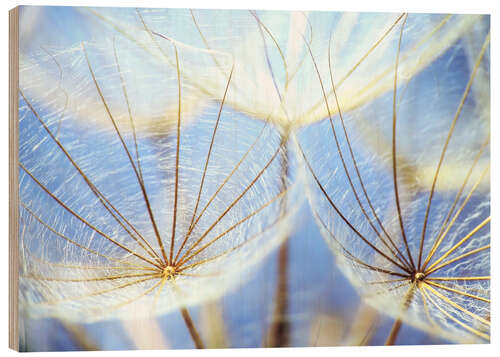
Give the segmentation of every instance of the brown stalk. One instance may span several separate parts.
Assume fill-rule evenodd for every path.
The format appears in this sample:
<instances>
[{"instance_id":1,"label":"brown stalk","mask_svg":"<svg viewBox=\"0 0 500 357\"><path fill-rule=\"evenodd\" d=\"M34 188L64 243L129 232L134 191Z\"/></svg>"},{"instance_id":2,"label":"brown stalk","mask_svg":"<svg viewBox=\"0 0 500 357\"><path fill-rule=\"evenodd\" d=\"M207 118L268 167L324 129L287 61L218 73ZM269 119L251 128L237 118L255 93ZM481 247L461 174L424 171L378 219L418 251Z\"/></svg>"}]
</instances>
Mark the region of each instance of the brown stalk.
<instances>
[{"instance_id":1,"label":"brown stalk","mask_svg":"<svg viewBox=\"0 0 500 357\"><path fill-rule=\"evenodd\" d=\"M285 347L289 345L290 333L290 324L287 319L288 311L288 281L289 259L289 253L288 238L280 246L278 254L278 281L276 285L275 296L275 302L272 320L267 336L266 346L271 347ZM281 157L281 191L287 190L287 180L289 168L288 165L288 146L286 146ZM287 208L287 200L283 200L281 206L281 213L285 212ZM288 145L288 135L283 135L281 140L283 145Z\"/></svg>"},{"instance_id":2,"label":"brown stalk","mask_svg":"<svg viewBox=\"0 0 500 357\"><path fill-rule=\"evenodd\" d=\"M180 311L185 323L193 340L197 349L205 349L204 344L200 336L188 311L185 307L184 307L180 309Z\"/></svg>"},{"instance_id":3,"label":"brown stalk","mask_svg":"<svg viewBox=\"0 0 500 357\"><path fill-rule=\"evenodd\" d=\"M393 325L389 334L385 342L385 345L394 345L398 336L400 329L402 325L402 321L401 318L397 318ZM416 283L412 283L404 298L403 298L400 315L404 314L408 308L413 298L414 292L415 286L416 288Z\"/></svg>"},{"instance_id":4,"label":"brown stalk","mask_svg":"<svg viewBox=\"0 0 500 357\"><path fill-rule=\"evenodd\" d=\"M67 320L60 319L59 321L62 326L70 336L73 341L79 348L79 350L88 351L96 351L100 350L100 349L96 342L92 340L85 330L81 325L67 321Z\"/></svg>"}]
</instances>

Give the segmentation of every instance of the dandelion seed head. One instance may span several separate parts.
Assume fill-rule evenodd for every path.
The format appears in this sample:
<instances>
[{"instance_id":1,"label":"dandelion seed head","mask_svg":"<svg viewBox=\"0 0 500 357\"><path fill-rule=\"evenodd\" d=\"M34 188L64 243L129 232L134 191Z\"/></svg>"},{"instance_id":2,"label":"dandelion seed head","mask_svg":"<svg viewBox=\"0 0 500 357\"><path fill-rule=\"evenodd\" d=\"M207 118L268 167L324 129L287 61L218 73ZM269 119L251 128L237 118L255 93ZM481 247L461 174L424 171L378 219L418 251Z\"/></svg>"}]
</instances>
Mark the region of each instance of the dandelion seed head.
<instances>
[{"instance_id":1,"label":"dandelion seed head","mask_svg":"<svg viewBox=\"0 0 500 357\"><path fill-rule=\"evenodd\" d=\"M228 86L233 63L227 55L218 58L218 68L214 67L211 50L200 49L156 35L142 25L134 12L141 29L139 38L131 39L120 33L69 48L24 53L20 62L20 138L21 254L20 309L31 317L50 316L85 322L111 318L130 319L160 315L182 307L199 304L220 297L246 280L264 258L288 236L291 228L290 219L297 209L283 210L286 200L292 199L300 206L301 197L294 178L281 178L280 172L284 161L280 131L269 123L254 120L227 107L224 102L224 88L216 94L199 88L215 80L212 75L223 76Z\"/></svg>"},{"instance_id":2,"label":"dandelion seed head","mask_svg":"<svg viewBox=\"0 0 500 357\"><path fill-rule=\"evenodd\" d=\"M382 312L411 325L453 341L489 341L490 270L489 193L489 115L489 103L489 94L484 92L489 86L489 51L488 18L477 19L471 30L482 45L474 53L466 52L461 38L420 73L411 72L411 76L401 67L406 38L411 35L411 27L406 27L413 16L409 13L395 29L394 36L399 39L386 48L386 56L392 57L392 90L352 111L345 103L348 99L338 92L326 119L298 131L297 140L308 182L308 198L322 234L334 252L337 263L365 301ZM338 70L332 65L332 78L317 73L316 77L328 90L332 90ZM468 21L451 17L447 21ZM432 27L421 30L433 32Z\"/></svg>"},{"instance_id":3,"label":"dandelion seed head","mask_svg":"<svg viewBox=\"0 0 500 357\"><path fill-rule=\"evenodd\" d=\"M176 268L172 266L166 266L163 270L162 274L163 278L169 280L167 279L172 279L175 277L176 273Z\"/></svg>"},{"instance_id":4,"label":"dandelion seed head","mask_svg":"<svg viewBox=\"0 0 500 357\"><path fill-rule=\"evenodd\" d=\"M418 283L422 282L425 278L425 274L422 272L416 272L412 274L412 282L416 282Z\"/></svg>"}]
</instances>

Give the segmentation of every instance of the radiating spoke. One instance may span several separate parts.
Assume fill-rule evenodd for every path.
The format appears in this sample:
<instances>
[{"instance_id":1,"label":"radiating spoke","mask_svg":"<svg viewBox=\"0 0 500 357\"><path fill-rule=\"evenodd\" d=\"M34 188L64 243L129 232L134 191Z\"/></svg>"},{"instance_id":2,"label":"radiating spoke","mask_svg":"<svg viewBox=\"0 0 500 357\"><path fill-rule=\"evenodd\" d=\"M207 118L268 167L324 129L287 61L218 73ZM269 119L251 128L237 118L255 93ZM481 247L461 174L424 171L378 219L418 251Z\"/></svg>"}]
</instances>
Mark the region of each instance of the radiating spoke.
<instances>
[{"instance_id":1,"label":"radiating spoke","mask_svg":"<svg viewBox=\"0 0 500 357\"><path fill-rule=\"evenodd\" d=\"M143 279L137 280L123 284L113 287L105 289L98 290L88 294L66 298L54 300L45 301L38 304L39 305L53 305L71 301L76 301L84 299L91 297L102 295L107 293L123 289L132 286L161 277L159 273L158 275L153 276Z\"/></svg>"},{"instance_id":2,"label":"radiating spoke","mask_svg":"<svg viewBox=\"0 0 500 357\"><path fill-rule=\"evenodd\" d=\"M223 182L219 185L217 189L207 202L194 222L191 226L186 235L183 242L188 240L192 233L194 229L202 217L205 212L220 192L245 160L248 155L253 149L257 143L260 139L269 122L267 120L255 140L231 171L226 177ZM174 262L174 263L178 261L177 257Z\"/></svg>"},{"instance_id":3,"label":"radiating spoke","mask_svg":"<svg viewBox=\"0 0 500 357\"><path fill-rule=\"evenodd\" d=\"M191 277L200 278L209 278L222 275L223 273L223 272L205 273L207 274L196 273L192 273L178 272L177 274L181 276Z\"/></svg>"},{"instance_id":4,"label":"radiating spoke","mask_svg":"<svg viewBox=\"0 0 500 357\"><path fill-rule=\"evenodd\" d=\"M180 155L181 117L181 78L178 51L176 45L172 42L175 51L176 67L178 86L178 116L176 132L176 150L175 173L174 196L174 205L172 223L172 227L170 247L170 251L168 261L171 265L173 261L173 256L175 240L176 231L177 211L178 200L179 180L179 165Z\"/></svg>"},{"instance_id":5,"label":"radiating spoke","mask_svg":"<svg viewBox=\"0 0 500 357\"><path fill-rule=\"evenodd\" d=\"M405 13L399 15L394 22L372 46L368 50L340 80L337 84L337 88L339 88L356 70L368 57L383 41L392 31L405 15ZM311 113L316 110L323 104L323 100L320 100L312 106L309 110L307 114ZM326 96L328 97L332 95L332 91Z\"/></svg>"},{"instance_id":6,"label":"radiating spoke","mask_svg":"<svg viewBox=\"0 0 500 357\"><path fill-rule=\"evenodd\" d=\"M481 322L489 326L491 322L474 313L468 310L454 302L433 288L428 284L424 282L424 288L427 289L437 297L441 299L443 301L452 306L456 309L470 316L476 320Z\"/></svg>"},{"instance_id":7,"label":"radiating spoke","mask_svg":"<svg viewBox=\"0 0 500 357\"><path fill-rule=\"evenodd\" d=\"M131 154L114 118L103 94L89 60L88 54L84 44L82 42L82 47L88 67L98 94L112 124L126 154L134 172L142 192L143 198L154 230L158 240L160 243L162 241L151 207L145 185L140 174L135 165ZM159 258L158 256L146 239L139 235L142 240L148 247L152 251L155 258ZM150 254L148 249L144 248L149 254ZM163 247L161 243L159 247ZM142 244L137 241L142 246Z\"/></svg>"},{"instance_id":8,"label":"radiating spoke","mask_svg":"<svg viewBox=\"0 0 500 357\"><path fill-rule=\"evenodd\" d=\"M133 159L123 138L115 120L107 103L105 99L101 89L96 79L95 74L90 63L86 49L82 42L82 47L89 70L95 86L100 98L103 105L112 123L116 133L119 139L131 165L141 189L143 198L157 239L165 259L164 249L160 233L155 220L152 210L147 192L144 183L141 178L138 171ZM148 242L144 238L143 240L151 250L152 249Z\"/></svg>"},{"instance_id":9,"label":"radiating spoke","mask_svg":"<svg viewBox=\"0 0 500 357\"><path fill-rule=\"evenodd\" d=\"M115 37L113 37L113 49L115 61L120 79L122 90L127 107L128 114L133 136L134 143L136 155L136 159L139 175L142 181L144 181L142 172L141 163L138 145L136 129L134 121L127 91L126 86L125 80L119 64L118 55L116 50Z\"/></svg>"},{"instance_id":10,"label":"radiating spoke","mask_svg":"<svg viewBox=\"0 0 500 357\"><path fill-rule=\"evenodd\" d=\"M211 231L223 218L246 194L260 178L268 168L277 156L284 143L282 141L270 159L254 178L245 188L231 203L224 211L210 226L200 237L200 238L193 243L181 257L180 260L182 261L183 257L189 254Z\"/></svg>"},{"instance_id":11,"label":"radiating spoke","mask_svg":"<svg viewBox=\"0 0 500 357\"><path fill-rule=\"evenodd\" d=\"M468 257L474 254L476 254L482 251L490 249L490 245L488 243L488 245L477 248L467 252L457 257L443 263L437 266L436 266L425 273L428 275L444 267L463 259Z\"/></svg>"},{"instance_id":12,"label":"radiating spoke","mask_svg":"<svg viewBox=\"0 0 500 357\"><path fill-rule=\"evenodd\" d=\"M130 304L135 302L154 291L157 288L161 285L163 280L161 279L155 284L147 289L139 295L125 301L119 304L104 307L96 312L106 312L106 313L122 308L122 307Z\"/></svg>"},{"instance_id":13,"label":"radiating spoke","mask_svg":"<svg viewBox=\"0 0 500 357\"><path fill-rule=\"evenodd\" d=\"M289 76L287 64L285 57L276 39L273 35L271 31L266 27L257 15L256 11L249 10L250 14L254 17L257 22L263 41L263 45L267 64L275 89L280 99L281 104L283 101L283 97L278 86L271 64L266 44L264 35L262 29L268 34L271 39L278 50L280 56L283 63L285 74L285 88L288 86Z\"/></svg>"},{"instance_id":14,"label":"radiating spoke","mask_svg":"<svg viewBox=\"0 0 500 357\"><path fill-rule=\"evenodd\" d=\"M424 311L428 320L435 329L437 326L434 320L431 316L427 302L427 298L425 293L423 290L422 286L419 284L418 283L418 288L422 298L424 309Z\"/></svg>"},{"instance_id":15,"label":"radiating spoke","mask_svg":"<svg viewBox=\"0 0 500 357\"><path fill-rule=\"evenodd\" d=\"M234 67L231 70L220 106L217 118L212 134L211 140L208 151L204 166L203 172L197 197L195 206L189 227L189 231L193 227L199 204L205 180L206 174L214 143L216 134L219 124L224 104L229 87L233 73ZM186 235L184 239L180 246L174 259L174 262L176 262L190 235Z\"/></svg>"},{"instance_id":16,"label":"radiating spoke","mask_svg":"<svg viewBox=\"0 0 500 357\"><path fill-rule=\"evenodd\" d=\"M478 179L471 189L469 193L464 200L462 204L459 208L443 233L439 236L430 252L426 260L427 264L424 264L424 270L430 261L447 235L461 213L466 206L475 191L489 170L489 164L483 171Z\"/></svg>"},{"instance_id":17,"label":"radiating spoke","mask_svg":"<svg viewBox=\"0 0 500 357\"><path fill-rule=\"evenodd\" d=\"M490 303L491 303L491 300L486 298L471 294L461 290L453 288L440 284L430 281L426 281L426 283L435 287L455 293L464 296L468 297L485 302Z\"/></svg>"},{"instance_id":18,"label":"radiating spoke","mask_svg":"<svg viewBox=\"0 0 500 357\"><path fill-rule=\"evenodd\" d=\"M413 293L414 285L409 281L405 281L405 282L389 288L382 289L370 294L365 294L364 297L371 297L383 295L388 295L388 293L395 291L402 288L403 287L407 287L409 284L409 287L405 294L400 304L401 310L400 314L401 316L408 307L411 301ZM394 298L394 296L390 297Z\"/></svg>"},{"instance_id":19,"label":"radiating spoke","mask_svg":"<svg viewBox=\"0 0 500 357\"><path fill-rule=\"evenodd\" d=\"M187 270L213 261L229 254L234 251L241 249L244 245L248 244L264 234L276 226L280 222L284 215L282 214L276 218L273 222L265 227L259 232L248 238L241 243L213 256L209 258L204 259L188 265L182 264L177 271L178 273L182 273Z\"/></svg>"},{"instance_id":20,"label":"radiating spoke","mask_svg":"<svg viewBox=\"0 0 500 357\"><path fill-rule=\"evenodd\" d=\"M446 217L443 222L432 247L424 262L422 266L422 270L425 270L429 262L436 250L442 240L441 238L445 233L445 228L451 217L458 201L461 196L476 165L490 141L489 136L488 139L484 142L479 151L476 155L470 168L465 177L462 185L456 195L454 201L451 206ZM461 206L462 210L464 205Z\"/></svg>"},{"instance_id":21,"label":"radiating spoke","mask_svg":"<svg viewBox=\"0 0 500 357\"><path fill-rule=\"evenodd\" d=\"M46 276L35 274L22 275L23 278L38 280L46 281L65 282L69 283L88 282L95 282L104 281L125 279L143 277L150 277L155 276L159 273L143 273L141 274L125 274L113 275L101 277L79 278L70 278L54 277Z\"/></svg>"},{"instance_id":22,"label":"radiating spoke","mask_svg":"<svg viewBox=\"0 0 500 357\"><path fill-rule=\"evenodd\" d=\"M154 266L160 267L158 264L143 256L115 240L106 234L90 223L71 209L63 202L45 187L39 180L34 177L32 173L21 164L19 165L31 178L34 181L54 200L63 208L69 213L83 223L92 230L110 242L124 250L140 259L145 261Z\"/></svg>"},{"instance_id":23,"label":"radiating spoke","mask_svg":"<svg viewBox=\"0 0 500 357\"><path fill-rule=\"evenodd\" d=\"M392 247L396 250L397 254L390 248L387 242L386 242L372 223L372 219L368 217L368 215L361 202L351 181L348 170L346 173L359 206L367 219L370 225L381 241L401 263L410 268L412 267L405 257L399 250L393 240L387 232L384 226L378 216L373 206L366 189L360 173L347 131L339 101L335 87L331 62L331 36L330 38L328 52L328 60L331 84L339 116L350 154L356 173L366 200L375 218L385 235L392 245ZM334 129L333 123L330 116L330 123L333 131ZM346 169L345 164L343 169Z\"/></svg>"},{"instance_id":24,"label":"radiating spoke","mask_svg":"<svg viewBox=\"0 0 500 357\"><path fill-rule=\"evenodd\" d=\"M397 282L408 281L409 281L409 279L408 277L404 277L404 278L388 280L372 281L367 283L370 285L375 285L392 284Z\"/></svg>"},{"instance_id":25,"label":"radiating spoke","mask_svg":"<svg viewBox=\"0 0 500 357\"><path fill-rule=\"evenodd\" d=\"M439 175L440 169L444 159L449 143L454 132L455 127L469 93L474 79L490 40L490 34L488 34L484 42L480 52L477 58L472 72L469 79L454 117L451 125L443 148L440 157L435 173L428 199L423 224L420 243L418 267L420 270L424 242L425 238L427 225L433 197L437 180Z\"/></svg>"},{"instance_id":26,"label":"radiating spoke","mask_svg":"<svg viewBox=\"0 0 500 357\"><path fill-rule=\"evenodd\" d=\"M91 249L79 243L56 230L44 221L28 207L21 201L21 206L32 216L41 224L48 229L58 237L63 239L73 245L86 251L90 253L104 258L111 261L128 265L129 267L140 268L146 268L145 266L137 265L131 263L120 259L114 258Z\"/></svg>"},{"instance_id":27,"label":"radiating spoke","mask_svg":"<svg viewBox=\"0 0 500 357\"><path fill-rule=\"evenodd\" d=\"M460 276L462 277L426 277L426 280L448 281L466 281L485 280L490 280L491 276L478 276L464 277Z\"/></svg>"},{"instance_id":28,"label":"radiating spoke","mask_svg":"<svg viewBox=\"0 0 500 357\"><path fill-rule=\"evenodd\" d=\"M104 265L83 265L59 263L46 260L36 256L32 253L30 249L24 245L23 248L23 254L26 255L25 260L31 263L35 262L52 267L56 268L60 268L67 271L72 269L79 270L88 270L107 271L111 270L120 271L158 271L157 268L142 266L137 266L130 263L126 261L119 261L117 258L117 262L125 264L121 266L110 265L112 266ZM110 257L102 256L111 260Z\"/></svg>"},{"instance_id":29,"label":"radiating spoke","mask_svg":"<svg viewBox=\"0 0 500 357\"><path fill-rule=\"evenodd\" d=\"M23 91L19 88L19 92L30 109L49 136L56 144L60 149L85 182L91 191L99 200L104 207L111 215L130 236L133 239L150 255L156 259L154 251L150 251L140 243L138 239L130 232L116 215L120 216L136 233L137 231L130 223L111 203L98 189L90 179L82 170L59 140L54 135L39 115L38 113L24 95ZM139 234L138 235L147 245L147 241Z\"/></svg>"},{"instance_id":30,"label":"radiating spoke","mask_svg":"<svg viewBox=\"0 0 500 357\"><path fill-rule=\"evenodd\" d=\"M320 189L330 205L336 212L339 216L356 235L366 244L373 250L380 255L390 262L404 271L409 273L410 272L407 267L404 266L397 262L381 251L372 243L361 234L342 213L339 209L333 202L314 172L300 144L298 143L300 152L308 168L316 183Z\"/></svg>"},{"instance_id":31,"label":"radiating spoke","mask_svg":"<svg viewBox=\"0 0 500 357\"><path fill-rule=\"evenodd\" d=\"M408 279L408 275L397 272L392 271L379 267L369 264L357 257L346 248L335 236L327 226L320 216L314 208L312 208L313 215L317 218L322 226L328 233L333 240L340 246L343 252L347 257L363 267L370 270L384 273L392 276L396 276L403 277L404 281Z\"/></svg>"},{"instance_id":32,"label":"radiating spoke","mask_svg":"<svg viewBox=\"0 0 500 357\"><path fill-rule=\"evenodd\" d=\"M429 285L424 285L424 287L422 290L425 295L430 302L440 311L446 316L453 321L468 331L486 340L490 339L488 335L482 332L467 325L453 316L441 307L438 303L434 301L426 291L425 289L427 289Z\"/></svg>"},{"instance_id":33,"label":"radiating spoke","mask_svg":"<svg viewBox=\"0 0 500 357\"><path fill-rule=\"evenodd\" d=\"M193 245L181 258L178 265L182 265L203 251L214 243L220 239L225 236L234 229L242 224L262 211L273 203L285 196L288 191L284 190L267 202L251 213L246 216L242 219L237 222L223 232L201 247L190 255L188 255L194 248L197 245ZM207 230L200 238L197 242L201 243L201 242L208 234L211 230Z\"/></svg>"},{"instance_id":34,"label":"radiating spoke","mask_svg":"<svg viewBox=\"0 0 500 357\"><path fill-rule=\"evenodd\" d=\"M484 221L478 225L468 234L463 238L456 244L446 252L438 259L428 268L428 271L432 271L434 267L438 265L438 264L466 242L469 239L474 235L482 228L486 225L491 221L491 216L487 218Z\"/></svg>"},{"instance_id":35,"label":"radiating spoke","mask_svg":"<svg viewBox=\"0 0 500 357\"><path fill-rule=\"evenodd\" d=\"M402 40L403 30L407 20L407 14L401 27L397 50L396 60L394 70L393 102L392 105L393 118L392 123L392 158L393 178L394 192L399 224L403 240L410 263L414 270L415 266L412 255L409 248L404 225L400 202L398 182L397 160L396 153L397 153L396 146L396 134L397 112L397 108L396 108L398 72L399 60Z\"/></svg>"},{"instance_id":36,"label":"radiating spoke","mask_svg":"<svg viewBox=\"0 0 500 357\"><path fill-rule=\"evenodd\" d=\"M413 56L413 52L415 51L429 40L433 36L448 22L452 15L446 15L440 23L432 29L429 33L424 36L410 49L405 52L401 58L400 63L405 61ZM393 70L393 66L390 66L376 76L365 86L360 90L355 93L356 96L361 96L380 83L381 80L390 74ZM410 79L415 78L413 75Z\"/></svg>"},{"instance_id":37,"label":"radiating spoke","mask_svg":"<svg viewBox=\"0 0 500 357\"><path fill-rule=\"evenodd\" d=\"M189 9L193 22L206 48L210 51L212 50L198 23L196 19L192 10L193 9ZM219 62L215 56L211 51L210 53L212 58L217 67L222 74L223 72L222 67Z\"/></svg>"},{"instance_id":38,"label":"radiating spoke","mask_svg":"<svg viewBox=\"0 0 500 357\"><path fill-rule=\"evenodd\" d=\"M161 279L161 283L154 297L152 306L152 310L155 311L159 299L162 291L168 279L164 277Z\"/></svg>"},{"instance_id":39,"label":"radiating spoke","mask_svg":"<svg viewBox=\"0 0 500 357\"><path fill-rule=\"evenodd\" d=\"M304 39L316 72L319 81L328 115L332 132L338 153L340 158L350 186L361 209L367 218L370 225L374 230L377 234L380 239L381 237L377 229L373 225L371 221L368 217L366 212L360 200L351 178L344 158L334 126L323 82L316 62L310 47ZM393 255L404 265L406 265L393 250L386 244L386 245ZM409 267L405 267L405 270L410 268Z\"/></svg>"},{"instance_id":40,"label":"radiating spoke","mask_svg":"<svg viewBox=\"0 0 500 357\"><path fill-rule=\"evenodd\" d=\"M56 268L60 268L63 270L69 270L73 269L77 270L90 271L94 270L101 271L115 270L116 271L141 271L139 270L148 271L159 271L155 268L141 267L123 265L125 266L117 266L95 265L81 265L71 264L57 263L49 261L35 257L32 253L28 253L31 261L35 261L41 264L47 265Z\"/></svg>"},{"instance_id":41,"label":"radiating spoke","mask_svg":"<svg viewBox=\"0 0 500 357\"><path fill-rule=\"evenodd\" d=\"M61 64L58 62L54 55L49 52L44 46L40 46L40 48L50 56L58 68L59 74L58 89L62 91L65 96L65 103L61 112L59 116L55 137L58 137L59 135L60 130L63 117L68 105L69 100L69 96L66 90L63 89L61 85L63 80L63 73Z\"/></svg>"}]
</instances>

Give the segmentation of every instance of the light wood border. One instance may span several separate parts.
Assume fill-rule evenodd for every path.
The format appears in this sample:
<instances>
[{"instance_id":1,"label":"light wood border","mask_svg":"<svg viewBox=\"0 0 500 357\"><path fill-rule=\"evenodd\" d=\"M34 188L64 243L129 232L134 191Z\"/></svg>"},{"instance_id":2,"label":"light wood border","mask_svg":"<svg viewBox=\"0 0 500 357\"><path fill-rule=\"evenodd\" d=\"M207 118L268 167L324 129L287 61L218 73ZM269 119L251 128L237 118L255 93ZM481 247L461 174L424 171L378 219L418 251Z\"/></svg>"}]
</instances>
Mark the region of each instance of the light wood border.
<instances>
[{"instance_id":1,"label":"light wood border","mask_svg":"<svg viewBox=\"0 0 500 357\"><path fill-rule=\"evenodd\" d=\"M18 305L18 258L19 204L18 171L18 148L19 144L18 119L19 100L18 102L19 68L19 6L9 11L9 348L19 351L19 334Z\"/></svg>"}]
</instances>

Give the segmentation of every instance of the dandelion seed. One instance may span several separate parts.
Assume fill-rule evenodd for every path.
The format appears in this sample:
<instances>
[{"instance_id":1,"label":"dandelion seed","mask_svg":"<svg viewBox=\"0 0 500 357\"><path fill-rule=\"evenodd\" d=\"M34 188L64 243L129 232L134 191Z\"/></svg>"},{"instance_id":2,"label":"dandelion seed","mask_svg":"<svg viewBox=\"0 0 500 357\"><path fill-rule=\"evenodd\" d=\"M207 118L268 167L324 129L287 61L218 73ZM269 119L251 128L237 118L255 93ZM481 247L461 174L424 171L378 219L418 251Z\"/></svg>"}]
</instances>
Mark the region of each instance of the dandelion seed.
<instances>
[{"instance_id":1,"label":"dandelion seed","mask_svg":"<svg viewBox=\"0 0 500 357\"><path fill-rule=\"evenodd\" d=\"M33 316L52 316L82 322L113 318L125 319L146 318L179 309L198 348L204 345L186 308L220 297L242 282L268 253L287 237L294 209L283 210L284 201L288 196L300 203L295 183L280 175L283 146L280 132L266 122L253 120L226 107L234 65L231 56L187 45L149 28L140 13L133 12L142 23L141 41L135 43L117 35L58 51L48 48L36 55L25 54L21 59L20 90L20 184L22 228L20 281L21 309ZM223 74L226 84L218 94L201 94L203 86ZM213 55L219 56L218 69L211 64ZM49 79L55 73L60 80L55 83ZM244 134L234 138L234 132L242 130Z\"/></svg>"},{"instance_id":2,"label":"dandelion seed","mask_svg":"<svg viewBox=\"0 0 500 357\"><path fill-rule=\"evenodd\" d=\"M457 38L450 49L419 74L401 78L401 63L415 15L405 15L393 30L397 37L393 47L387 49L393 56L393 91L351 112L337 88L338 70L332 60L328 62L329 75L325 77L317 65L316 78L321 86L328 115L326 120L303 129L298 135L298 144L308 178L308 197L323 235L332 248L342 269L369 304L397 319L386 342L393 345L403 322L455 341L488 341L490 324L489 263L489 149L489 48L488 17L484 18L469 31L482 39L482 46L473 54L464 51L464 38ZM333 109L327 97L328 87L334 94L335 99ZM387 136L392 143L384 144ZM371 135L368 143L364 138Z\"/></svg>"}]
</instances>

